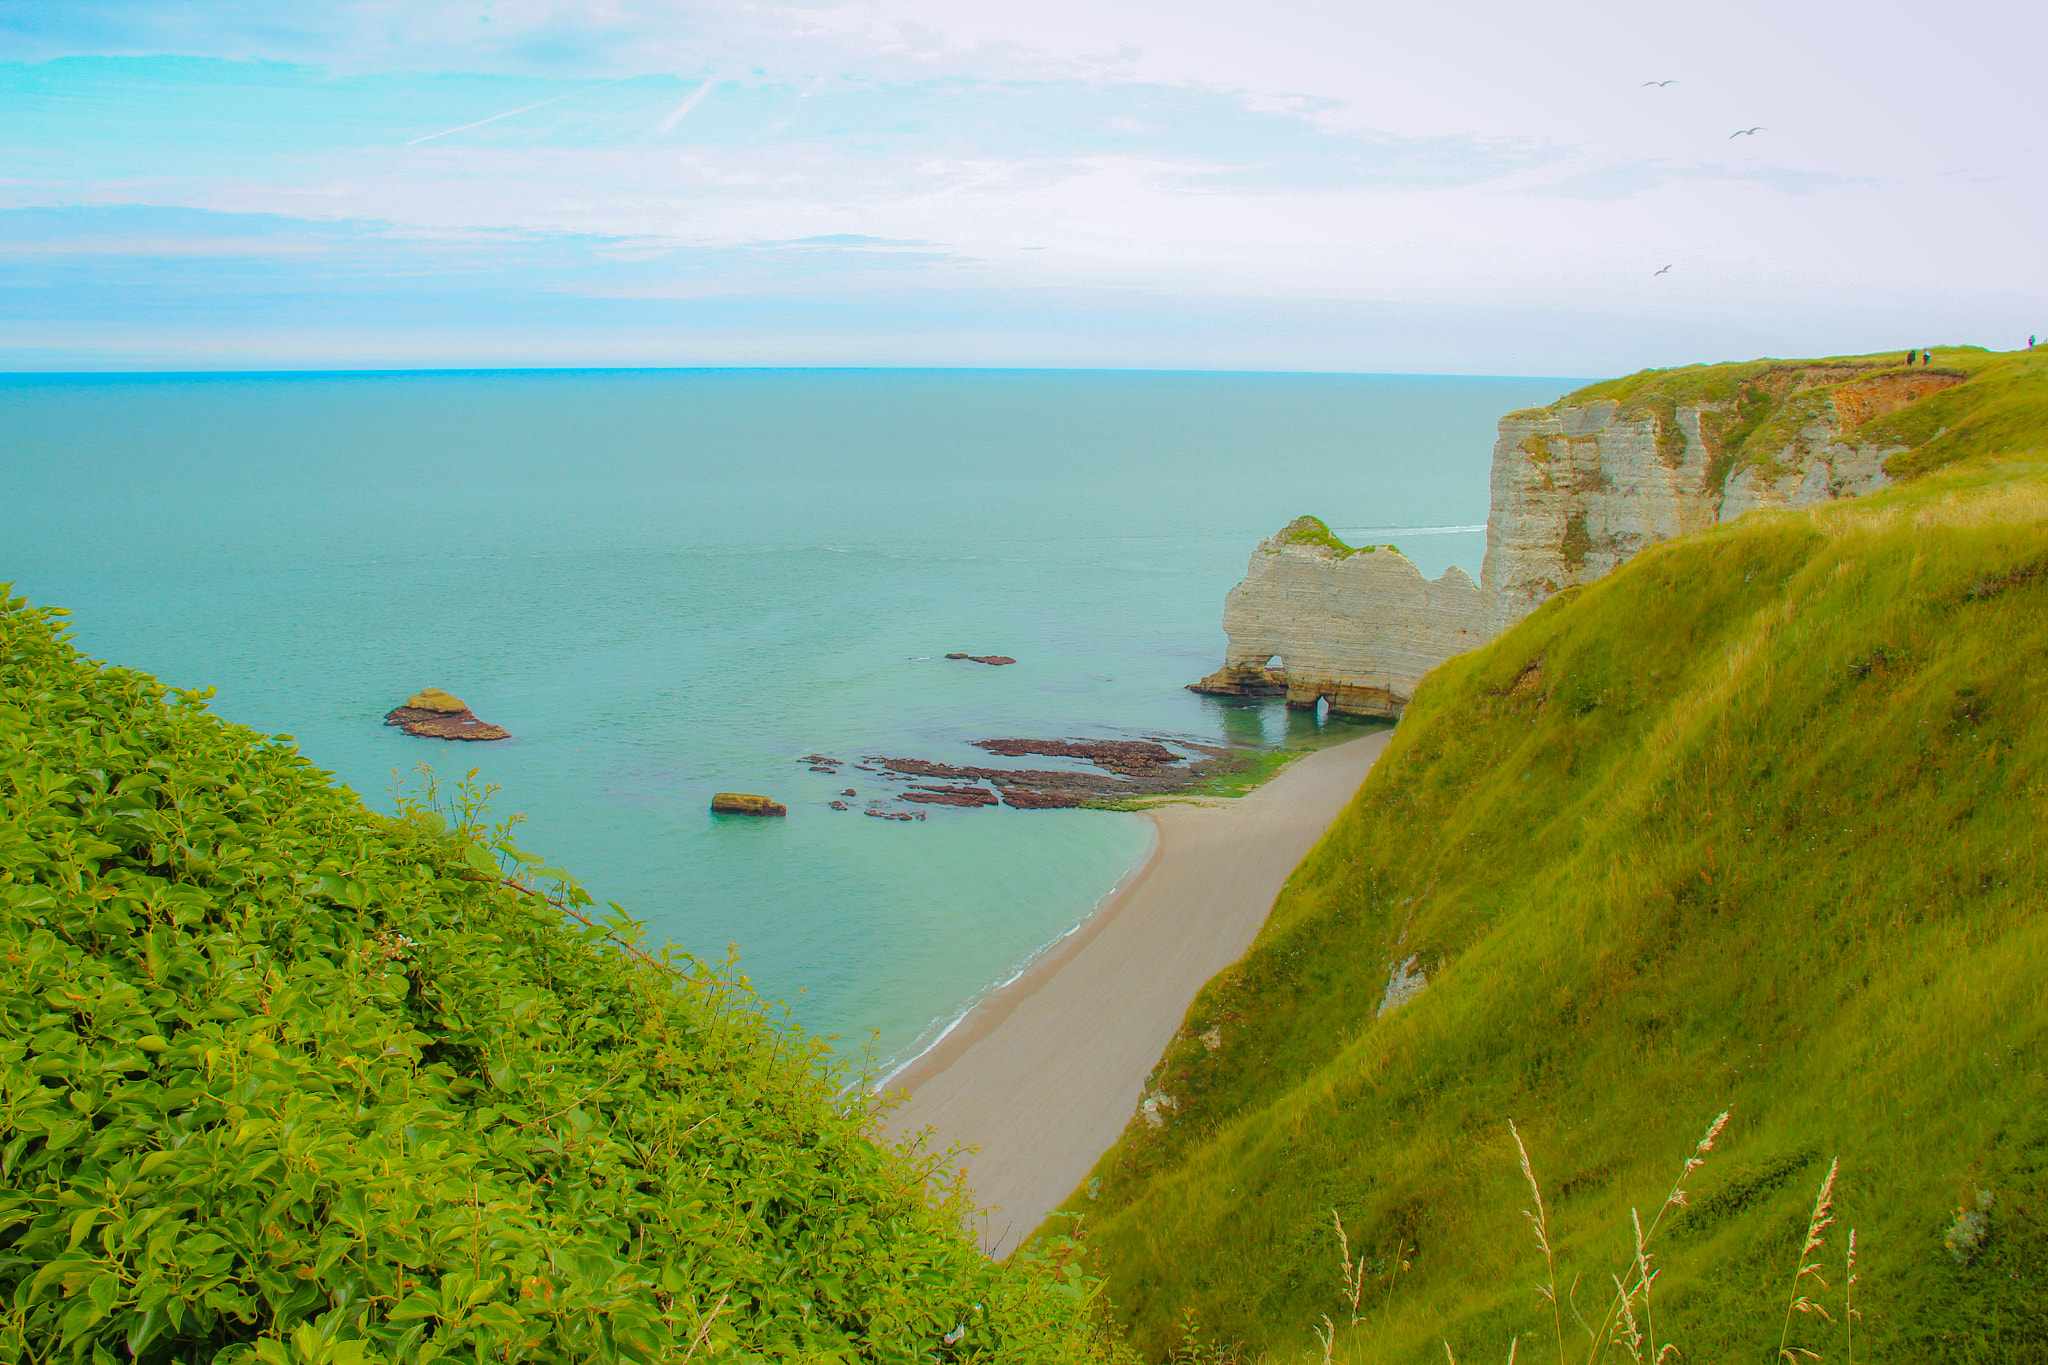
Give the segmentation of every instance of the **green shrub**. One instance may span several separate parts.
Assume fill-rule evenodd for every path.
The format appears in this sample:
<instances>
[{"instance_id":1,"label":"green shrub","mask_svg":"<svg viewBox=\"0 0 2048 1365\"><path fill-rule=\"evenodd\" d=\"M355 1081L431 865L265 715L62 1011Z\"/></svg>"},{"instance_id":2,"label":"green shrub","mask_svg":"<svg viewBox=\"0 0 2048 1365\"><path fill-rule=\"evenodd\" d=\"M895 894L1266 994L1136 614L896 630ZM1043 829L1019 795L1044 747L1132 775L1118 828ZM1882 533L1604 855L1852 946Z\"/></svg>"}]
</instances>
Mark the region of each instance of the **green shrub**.
<instances>
[{"instance_id":1,"label":"green shrub","mask_svg":"<svg viewBox=\"0 0 2048 1365\"><path fill-rule=\"evenodd\" d=\"M481 822L476 789L437 812L430 791L395 820L372 813L286 742L217 721L198 695L80 657L56 630L58 612L11 599L0 612L0 1361L25 1362L676 1361L1084 1360L1103 1353L1085 1314L1091 1286L1062 1248L1006 1269L991 1265L960 1232L962 1201L940 1154L880 1142L872 1104L827 1065L822 1045L770 1016L741 979L674 952L646 953L623 912L591 922L587 895Z\"/></svg>"}]
</instances>

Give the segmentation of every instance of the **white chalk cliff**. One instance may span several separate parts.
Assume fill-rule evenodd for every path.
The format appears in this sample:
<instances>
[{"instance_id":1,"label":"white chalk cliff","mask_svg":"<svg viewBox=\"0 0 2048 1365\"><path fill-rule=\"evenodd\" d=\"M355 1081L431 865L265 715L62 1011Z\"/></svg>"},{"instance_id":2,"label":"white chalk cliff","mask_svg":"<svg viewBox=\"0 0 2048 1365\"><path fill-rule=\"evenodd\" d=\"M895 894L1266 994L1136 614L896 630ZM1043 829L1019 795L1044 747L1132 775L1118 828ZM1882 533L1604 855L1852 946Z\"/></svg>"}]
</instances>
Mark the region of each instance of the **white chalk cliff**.
<instances>
[{"instance_id":1,"label":"white chalk cliff","mask_svg":"<svg viewBox=\"0 0 2048 1365\"><path fill-rule=\"evenodd\" d=\"M1302 517L1256 547L1245 579L1227 595L1223 625L1230 642L1224 668L1192 688L1215 695L1285 695L1290 706L1309 708L1326 699L1333 710L1365 715L1398 716L1423 675L1446 657L1483 643L1488 631L1488 609L1481 592L1465 572L1453 566L1433 582L1392 546L1351 548L1342 544L1314 517Z\"/></svg>"},{"instance_id":2,"label":"white chalk cliff","mask_svg":"<svg viewBox=\"0 0 2048 1365\"><path fill-rule=\"evenodd\" d=\"M1479 588L1457 567L1431 582L1392 547L1350 549L1313 517L1301 518L1257 547L1245 579L1226 598L1224 626L1229 641L1224 668L1191 688L1215 695L1287 696L1289 705L1397 717L1424 675L1446 658L1487 642L1562 589L1594 581L1649 545L1760 509L1798 508L1887 486L1884 462L1904 445L1856 438L1859 427L1964 379L1960 373L1861 360L1805 363L1765 362L1653 372L1589 388L1551 405L1502 417L1493 456L1487 549Z\"/></svg>"},{"instance_id":3,"label":"white chalk cliff","mask_svg":"<svg viewBox=\"0 0 2048 1365\"><path fill-rule=\"evenodd\" d=\"M1855 440L1857 427L1961 380L1957 373L1855 364L1730 366L1749 373L1689 403L1658 392L1554 405L1501 418L1493 459L1488 547L1480 579L1490 599L1492 634L1510 627L1561 588L1592 582L1649 545L1760 509L1797 508L1886 487L1884 460L1904 447Z\"/></svg>"}]
</instances>

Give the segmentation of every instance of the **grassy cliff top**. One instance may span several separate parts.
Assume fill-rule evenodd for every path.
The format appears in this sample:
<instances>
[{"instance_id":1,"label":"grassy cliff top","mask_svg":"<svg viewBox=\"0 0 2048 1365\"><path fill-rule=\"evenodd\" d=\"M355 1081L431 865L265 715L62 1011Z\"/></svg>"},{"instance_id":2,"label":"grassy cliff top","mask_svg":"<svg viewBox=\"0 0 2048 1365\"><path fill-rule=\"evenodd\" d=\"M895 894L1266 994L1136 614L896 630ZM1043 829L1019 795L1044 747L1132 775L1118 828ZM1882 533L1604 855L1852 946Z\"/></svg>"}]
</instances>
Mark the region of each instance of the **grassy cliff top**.
<instances>
[{"instance_id":1,"label":"grassy cliff top","mask_svg":"<svg viewBox=\"0 0 2048 1365\"><path fill-rule=\"evenodd\" d=\"M220 722L199 695L81 657L59 633L59 612L0 595L0 1295L0 1360L303 1365L433 1362L1085 1360L1097 1355L1075 1266L1054 1260L996 1268L962 1235L942 1156L880 1142L872 1107L827 1064L821 1045L775 1017L737 977L680 954L645 952L622 911L592 920L588 896L484 820L479 790L422 791L397 820L376 815L278 738Z\"/></svg>"},{"instance_id":2,"label":"grassy cliff top","mask_svg":"<svg viewBox=\"0 0 2048 1365\"><path fill-rule=\"evenodd\" d=\"M1693 1360L1769 1360L1783 1344L1838 1359L1845 1349L1844 1236L1857 1229L1856 1358L1882 1362L2048 1359L2048 901L2048 375L2039 356L1940 356L1973 376L1886 419L1942 457L1886 492L1794 513L1759 513L1645 550L1601 581L1561 593L1503 637L1434 671L1352 805L1292 876L1250 953L1204 989L1150 1083L1162 1124L1134 1123L1071 1202L1139 1344L1156 1359L1179 1343L1293 1358L1328 1314L1339 1361L1503 1360L1587 1353L1575 1315L1600 1328L1618 1276L1633 1283L1632 1208L1650 1231L1656 1305L1643 1360L1670 1340ZM1819 1258L1828 1286L1795 1275L1815 1199L1839 1157ZM1523 1216L1534 1204L1511 1119L1541 1184L1553 1269ZM1548 1283L1565 1302L1557 1322L1532 1289ZM1796 1290L1834 1317L1787 1311ZM1693 1146L1725 1110L1712 1151ZM1339 1277L1338 1217L1352 1264Z\"/></svg>"},{"instance_id":3,"label":"grassy cliff top","mask_svg":"<svg viewBox=\"0 0 2048 1365\"><path fill-rule=\"evenodd\" d=\"M1861 445L1901 447L1885 464L1894 477L1912 477L1955 461L1984 456L2019 455L2048 447L2038 416L2048 403L2048 349L1995 353L1980 347L1935 347L1933 365L1904 366L1904 352L1791 360L1773 359L1651 370L1586 386L1546 406L1510 414L1522 418L1552 417L1564 409L1611 401L1622 418L1658 420L1660 443L1682 442L1676 413L1681 406L1711 409L1700 429L1721 474L1746 463L1769 463L1801 440L1800 432L1816 419L1827 418ZM1911 401L1884 397L1887 387ZM1924 393L1931 383L1951 386Z\"/></svg>"},{"instance_id":4,"label":"grassy cliff top","mask_svg":"<svg viewBox=\"0 0 2048 1365\"><path fill-rule=\"evenodd\" d=\"M1889 370L1906 371L1904 351L1805 359L1762 358L1754 360L1645 370L1625 377L1597 382L1570 393L1551 406L1577 406L1600 401L1613 401L1630 410L1647 409L1650 404L1666 399L1689 405L1735 402L1745 387L1759 383L1789 389L1836 383ZM2002 356L1980 347L1933 347L1933 366L1914 365L1913 372L1932 367L1972 375ZM2025 351L2004 356L2026 356Z\"/></svg>"},{"instance_id":5,"label":"grassy cliff top","mask_svg":"<svg viewBox=\"0 0 2048 1365\"><path fill-rule=\"evenodd\" d=\"M1383 549L1400 554L1394 545L1377 545L1349 546L1334 534L1323 521L1311 515L1303 515L1292 521L1271 539L1283 546L1302 546L1322 549L1340 559L1361 553L1372 553Z\"/></svg>"}]
</instances>

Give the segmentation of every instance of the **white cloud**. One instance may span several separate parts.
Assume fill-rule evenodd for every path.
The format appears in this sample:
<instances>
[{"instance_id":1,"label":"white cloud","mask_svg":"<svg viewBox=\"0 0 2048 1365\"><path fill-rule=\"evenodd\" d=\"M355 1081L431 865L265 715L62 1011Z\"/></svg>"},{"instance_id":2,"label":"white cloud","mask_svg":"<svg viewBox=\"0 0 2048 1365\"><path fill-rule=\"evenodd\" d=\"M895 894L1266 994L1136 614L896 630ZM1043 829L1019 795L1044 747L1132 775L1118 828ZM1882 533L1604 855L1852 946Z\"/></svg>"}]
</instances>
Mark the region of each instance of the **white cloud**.
<instances>
[{"instance_id":1,"label":"white cloud","mask_svg":"<svg viewBox=\"0 0 2048 1365\"><path fill-rule=\"evenodd\" d=\"M1160 299L1161 316L1186 316L1190 299L1494 309L1504 317L1591 313L1681 330L1694 315L1762 339L1827 317L1874 344L1929 334L1992 340L2048 313L2048 265L2035 245L2044 204L2028 67L2044 33L2038 10L1952 9L1936 24L1920 6L1727 4L1710 12L1613 4L1422 6L1307 0L1249 8L1235 0L1044 0L1029 7L931 0L677 6L669 0L377 0L284 6L240 0L0 0L29 64L0 68L0 108L16 131L0 204L136 203L389 224L471 242L565 234L611 262L693 262L670 277L604 281L568 270L547 287L612 299L839 290L891 253L921 260L889 286L920 297L977 291L1033 291L1087 317L1075 290ZM837 262L827 280L765 269L762 244ZM855 236L933 245L826 249L818 242ZM1476 346L1463 370L1503 363L1501 347ZM104 60L118 54L173 53L222 61Z\"/></svg>"}]
</instances>

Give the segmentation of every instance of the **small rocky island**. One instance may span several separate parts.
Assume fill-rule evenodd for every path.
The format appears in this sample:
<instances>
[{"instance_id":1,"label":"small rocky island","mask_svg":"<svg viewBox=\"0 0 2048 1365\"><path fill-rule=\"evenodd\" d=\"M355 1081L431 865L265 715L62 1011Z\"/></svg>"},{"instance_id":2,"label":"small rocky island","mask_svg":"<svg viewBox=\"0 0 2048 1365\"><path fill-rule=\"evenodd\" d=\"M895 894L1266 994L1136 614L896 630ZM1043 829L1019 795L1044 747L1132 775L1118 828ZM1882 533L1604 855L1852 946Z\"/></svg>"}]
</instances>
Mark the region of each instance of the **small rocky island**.
<instances>
[{"instance_id":1,"label":"small rocky island","mask_svg":"<svg viewBox=\"0 0 2048 1365\"><path fill-rule=\"evenodd\" d=\"M489 741L511 738L509 731L497 725L482 721L459 699L438 688L429 687L411 697L402 705L385 714L385 724L399 727L408 735L448 740Z\"/></svg>"},{"instance_id":2,"label":"small rocky island","mask_svg":"<svg viewBox=\"0 0 2048 1365\"><path fill-rule=\"evenodd\" d=\"M945 657L949 660L964 660L992 666L1014 665L1017 661L1014 657L997 655L981 656L976 656L964 653L948 653Z\"/></svg>"}]
</instances>

